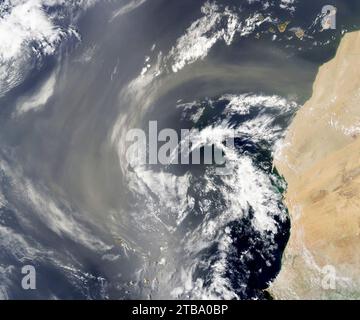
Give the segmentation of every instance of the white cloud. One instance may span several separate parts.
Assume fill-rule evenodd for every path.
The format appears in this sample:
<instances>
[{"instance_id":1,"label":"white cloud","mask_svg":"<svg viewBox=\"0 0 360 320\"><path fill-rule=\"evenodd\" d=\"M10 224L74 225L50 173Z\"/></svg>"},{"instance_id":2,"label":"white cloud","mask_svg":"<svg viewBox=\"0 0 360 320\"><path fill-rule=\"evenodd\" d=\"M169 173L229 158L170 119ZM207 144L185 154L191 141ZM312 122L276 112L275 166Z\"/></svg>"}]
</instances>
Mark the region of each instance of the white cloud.
<instances>
[{"instance_id":1,"label":"white cloud","mask_svg":"<svg viewBox=\"0 0 360 320\"><path fill-rule=\"evenodd\" d=\"M43 56L54 54L60 42L69 35L77 35L75 31L69 26L61 27L55 24L56 12L51 15L45 11L45 7L50 7L58 5L65 6L73 9L82 8L86 8L95 3L95 0L74 0L70 1L58 0L7 0L0 4L0 97L17 85L21 83L31 69L31 59L37 59Z\"/></svg>"},{"instance_id":2,"label":"white cloud","mask_svg":"<svg viewBox=\"0 0 360 320\"><path fill-rule=\"evenodd\" d=\"M193 229L188 231L179 245L182 251L180 272L171 265L166 265L167 270L177 279L177 285L169 289L173 298L214 299L233 299L238 297L234 291L226 273L229 269L228 259L233 249L228 225L245 217L251 208L253 212L251 226L265 244L270 252L275 246L273 238L278 231L279 226L277 219L286 220L286 212L279 205L283 197L274 187L272 177L257 166L250 156L240 153L231 146L225 146L221 143L235 131L235 137L250 137L254 143L265 140L272 144L281 139L283 132L273 121L278 115L296 108L297 104L275 95L270 96L250 94L241 95L224 95L220 99L228 102L224 112L229 116L250 113L253 109L261 106L263 113L234 127L226 120L215 122L201 130L193 129L191 133L191 141L198 147L207 144L213 144L224 149L227 161L232 160L234 164L234 172L228 176L215 176L210 167L202 177L203 182L192 179L191 175L178 176L168 173L153 171L149 168L137 167L132 170L123 169L130 189L136 197L144 197L145 211L134 212L137 223L145 221L145 216L156 223L160 222L172 235L189 214L201 215L202 222ZM201 258L205 251L216 246L218 257L208 265L209 261ZM197 114L196 102L179 104L185 113ZM216 194L216 199L222 199L223 207L218 213L215 207L217 203L212 194ZM209 271L205 277L199 276L196 271L199 266ZM191 198L191 193L196 190L198 199ZM160 286L168 287L166 280ZM194 184L200 188L192 190ZM142 225L149 225L148 221Z\"/></svg>"},{"instance_id":3,"label":"white cloud","mask_svg":"<svg viewBox=\"0 0 360 320\"><path fill-rule=\"evenodd\" d=\"M295 0L281 0L280 3L280 8L287 10L291 12L294 12L296 10L295 5Z\"/></svg>"},{"instance_id":4,"label":"white cloud","mask_svg":"<svg viewBox=\"0 0 360 320\"><path fill-rule=\"evenodd\" d=\"M75 218L76 212L62 209L60 204L38 186L35 186L28 178L21 176L22 172L13 169L4 161L0 159L0 172L6 175L12 186L14 193L22 195L21 201L32 207L46 226L59 236L66 236L75 241L95 251L105 251L112 248L106 244L95 235L92 234L91 230L84 226L82 222ZM19 256L26 257L31 257L37 253L37 251L28 246L23 236L13 233L10 229L0 226L0 239L4 234L8 235L7 239L19 242L14 248L18 248ZM26 219L26 216L23 217L19 215L18 219ZM26 249L27 251L26 256L22 251ZM70 207L66 202L65 207ZM0 242L0 250L2 244Z\"/></svg>"},{"instance_id":5,"label":"white cloud","mask_svg":"<svg viewBox=\"0 0 360 320\"><path fill-rule=\"evenodd\" d=\"M200 9L204 16L192 23L190 27L186 30L185 34L178 39L175 46L171 50L168 55L166 60L170 61L172 65L171 68L173 72L178 72L187 65L203 59L207 56L210 50L217 42L223 40L228 46L233 43L235 35L238 34L243 38L253 33L258 26L267 21L271 21L270 17L264 18L261 14L257 13L252 14L245 19L241 19L237 12L233 11L227 7L224 8L216 3L207 1Z\"/></svg>"},{"instance_id":6,"label":"white cloud","mask_svg":"<svg viewBox=\"0 0 360 320\"><path fill-rule=\"evenodd\" d=\"M172 67L172 71L176 72L182 69L187 64L193 63L197 60L205 58L210 50L217 41L221 39L225 41L226 44L230 45L236 32L240 26L240 22L238 16L233 12L227 8L222 11L219 6L215 3L206 2L201 9L204 16L196 21L189 27L184 35L178 39L176 44L169 53L170 59L174 60ZM221 23L225 22L225 28L220 28Z\"/></svg>"},{"instance_id":7,"label":"white cloud","mask_svg":"<svg viewBox=\"0 0 360 320\"><path fill-rule=\"evenodd\" d=\"M127 4L123 6L119 9L114 12L110 20L110 22L116 18L120 16L128 13L134 10L140 6L148 0L132 0Z\"/></svg>"},{"instance_id":8,"label":"white cloud","mask_svg":"<svg viewBox=\"0 0 360 320\"><path fill-rule=\"evenodd\" d=\"M23 47L26 43L37 42L44 53L51 54L54 50L54 44L60 40L61 32L60 28L54 26L42 8L42 4L40 0L30 0L17 3L11 10L9 14L5 14L0 21L0 57L1 61L6 61L15 57L20 54L21 54Z\"/></svg>"},{"instance_id":9,"label":"white cloud","mask_svg":"<svg viewBox=\"0 0 360 320\"><path fill-rule=\"evenodd\" d=\"M54 72L46 81L37 92L35 92L32 96L28 97L21 98L20 102L17 104L16 113L20 115L27 112L32 110L36 111L46 104L53 94L55 89L57 72Z\"/></svg>"}]
</instances>

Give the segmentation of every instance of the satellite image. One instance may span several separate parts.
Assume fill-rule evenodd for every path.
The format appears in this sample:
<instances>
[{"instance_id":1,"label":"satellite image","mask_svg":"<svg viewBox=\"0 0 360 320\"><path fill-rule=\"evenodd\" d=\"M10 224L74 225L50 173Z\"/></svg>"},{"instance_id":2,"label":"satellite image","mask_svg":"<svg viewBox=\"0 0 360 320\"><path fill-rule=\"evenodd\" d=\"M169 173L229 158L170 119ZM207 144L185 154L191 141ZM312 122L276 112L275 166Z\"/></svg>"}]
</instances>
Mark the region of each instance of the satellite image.
<instances>
[{"instance_id":1,"label":"satellite image","mask_svg":"<svg viewBox=\"0 0 360 320\"><path fill-rule=\"evenodd\" d=\"M0 0L0 300L360 300L360 30L360 1L351 0Z\"/></svg>"}]
</instances>

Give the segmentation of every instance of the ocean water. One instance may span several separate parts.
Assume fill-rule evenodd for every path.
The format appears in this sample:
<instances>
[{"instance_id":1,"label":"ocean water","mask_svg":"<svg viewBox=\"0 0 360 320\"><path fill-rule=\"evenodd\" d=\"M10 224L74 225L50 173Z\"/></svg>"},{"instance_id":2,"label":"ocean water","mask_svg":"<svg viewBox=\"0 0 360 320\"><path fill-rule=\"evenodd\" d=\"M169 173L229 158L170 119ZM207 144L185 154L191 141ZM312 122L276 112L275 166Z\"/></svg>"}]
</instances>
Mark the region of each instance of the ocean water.
<instances>
[{"instance_id":1,"label":"ocean water","mask_svg":"<svg viewBox=\"0 0 360 320\"><path fill-rule=\"evenodd\" d=\"M266 289L281 267L281 257L290 233L290 218L283 201L286 183L273 166L273 157L280 148L286 129L298 109L309 98L318 67L333 56L343 32L358 29L360 6L353 1L333 1L337 9L337 29L321 31L319 13L327 1L294 1L287 5L278 1L214 1L192 0L102 1L93 2L70 1L65 5L59 4L30 12L44 23L20 39L21 47L0 45L0 275L0 298L7 299L155 299L162 298L187 299L268 299ZM218 176L213 165L142 165L130 167L126 160L126 133L135 128L147 129L150 121L157 121L159 128L189 129L201 146L216 144L234 165L232 175ZM37 290L23 290L21 268L29 264L36 268ZM16 9L2 2L1 19ZM235 143L232 148L222 143L235 132ZM12 20L0 20L0 37ZM294 34L298 27L304 29L306 34L301 41ZM278 31L278 24L291 21L284 33ZM60 29L45 28L49 22ZM14 54L7 59L6 52Z\"/></svg>"}]
</instances>

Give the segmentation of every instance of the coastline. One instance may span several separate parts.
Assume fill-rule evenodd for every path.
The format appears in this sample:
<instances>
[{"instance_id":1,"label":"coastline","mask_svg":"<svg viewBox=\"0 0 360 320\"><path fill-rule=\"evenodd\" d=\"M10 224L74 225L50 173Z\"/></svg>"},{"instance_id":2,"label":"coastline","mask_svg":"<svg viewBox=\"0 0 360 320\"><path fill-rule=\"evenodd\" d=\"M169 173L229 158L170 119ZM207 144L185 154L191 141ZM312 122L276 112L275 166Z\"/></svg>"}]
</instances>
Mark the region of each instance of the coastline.
<instances>
[{"instance_id":1,"label":"coastline","mask_svg":"<svg viewBox=\"0 0 360 320\"><path fill-rule=\"evenodd\" d=\"M289 209L292 224L290 238L283 257L281 271L268 290L275 299L328 299L359 298L360 260L360 111L358 105L360 101L360 31L347 33L341 41L335 57L320 68L313 86L313 95L297 113L287 132L283 149L275 157L275 166L287 182L286 203Z\"/></svg>"}]
</instances>

